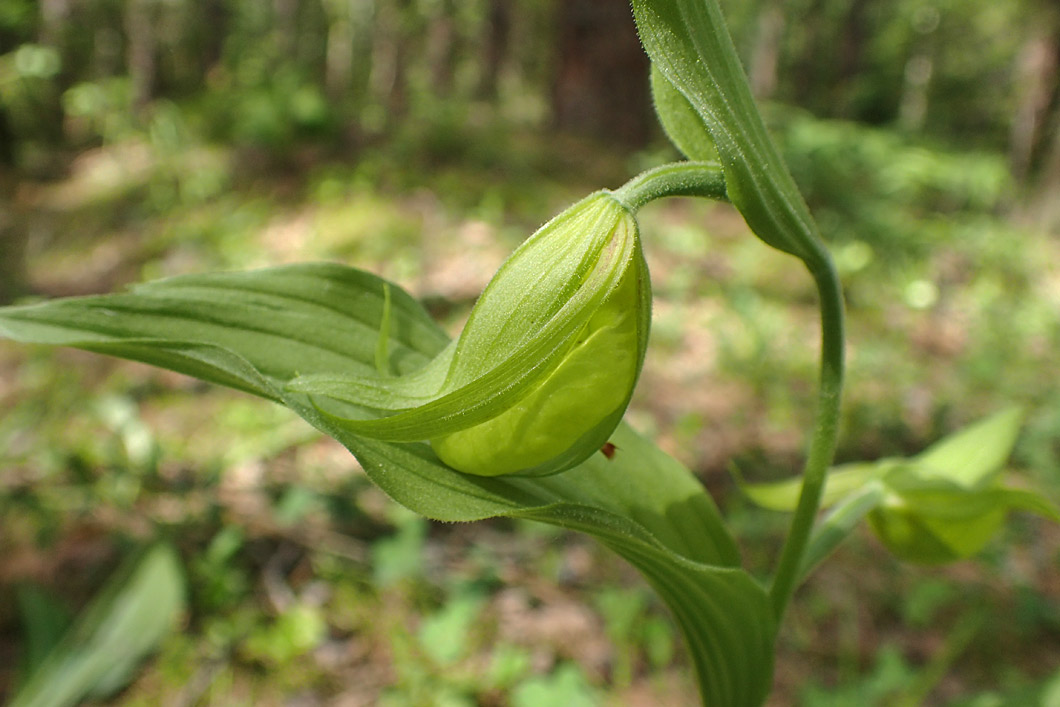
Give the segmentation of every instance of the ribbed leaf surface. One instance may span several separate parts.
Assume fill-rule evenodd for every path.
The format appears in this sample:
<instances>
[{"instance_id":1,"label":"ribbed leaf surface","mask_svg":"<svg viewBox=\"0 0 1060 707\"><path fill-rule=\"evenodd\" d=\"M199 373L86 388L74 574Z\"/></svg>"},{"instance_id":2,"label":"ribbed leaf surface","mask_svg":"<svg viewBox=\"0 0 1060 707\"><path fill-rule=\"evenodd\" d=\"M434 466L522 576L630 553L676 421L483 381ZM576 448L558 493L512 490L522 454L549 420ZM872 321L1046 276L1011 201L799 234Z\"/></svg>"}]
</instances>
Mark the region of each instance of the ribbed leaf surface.
<instances>
[{"instance_id":1,"label":"ribbed leaf surface","mask_svg":"<svg viewBox=\"0 0 1060 707\"><path fill-rule=\"evenodd\" d=\"M372 275L335 264L291 266L245 273L186 276L137 286L130 293L71 299L0 310L0 335L26 342L73 346L150 363L282 402L325 433L337 438L356 456L371 479L398 502L427 517L447 521L467 521L496 516L522 517L589 533L636 566L668 604L689 643L707 704L728 707L759 704L771 685L774 627L764 589L738 566L738 552L711 499L688 470L623 424L611 439L617 449L611 460L600 453L568 472L544 478L480 477L458 473L440 462L426 443L393 443L357 436L322 414L304 394L288 392L284 384L300 375L345 372L368 375L374 368L383 304L383 281ZM404 373L420 369L448 345L448 338L411 297L392 284L389 353L393 370Z\"/></svg>"}]
</instances>

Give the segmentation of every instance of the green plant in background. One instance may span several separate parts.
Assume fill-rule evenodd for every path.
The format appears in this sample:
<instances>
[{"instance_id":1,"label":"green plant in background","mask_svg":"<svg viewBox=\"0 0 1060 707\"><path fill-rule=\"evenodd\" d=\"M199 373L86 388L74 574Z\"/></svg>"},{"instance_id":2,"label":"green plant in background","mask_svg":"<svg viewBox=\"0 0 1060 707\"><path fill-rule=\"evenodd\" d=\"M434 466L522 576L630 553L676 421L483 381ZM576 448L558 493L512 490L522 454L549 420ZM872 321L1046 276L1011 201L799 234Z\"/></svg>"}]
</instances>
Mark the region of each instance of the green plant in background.
<instances>
[{"instance_id":1,"label":"green plant in background","mask_svg":"<svg viewBox=\"0 0 1060 707\"><path fill-rule=\"evenodd\" d=\"M86 698L103 699L115 693L124 686L142 659L151 652L173 631L185 609L184 573L175 550L167 544L158 543L132 558L116 572L69 629L57 633L47 625L55 620L55 607L42 606L27 589L21 602L28 635L52 634L53 640L30 641L30 645L47 643L47 650L38 649L25 667L26 680L9 704L13 707L49 707L80 704Z\"/></svg>"},{"instance_id":2,"label":"green plant in background","mask_svg":"<svg viewBox=\"0 0 1060 707\"><path fill-rule=\"evenodd\" d=\"M668 606L687 641L705 705L760 705L770 691L776 631L797 584L866 517L890 549L907 560L943 562L978 552L1013 507L1060 518L1043 496L1001 485L999 473L1018 432L1020 413L1010 410L913 458L857 465L828 475L836 443L843 383L844 315L838 276L807 207L763 125L715 0L634 0L633 7L642 42L653 63L653 90L660 119L672 141L691 160L649 170L617 190L593 193L549 222L507 260L481 296L461 336L453 342L406 291L369 273L335 264L298 265L243 273L185 276L138 285L126 293L0 309L0 333L15 340L76 347L154 364L254 394L286 406L349 448L373 481L400 503L423 516L446 521L469 521L498 516L526 518L588 533L637 567ZM764 505L793 512L790 530L766 585L742 568L735 541L709 495L687 469L621 421L646 353L651 295L635 212L653 200L674 195L729 200L761 241L800 260L817 286L821 320L821 364L817 415L802 476L779 485L746 485L749 495ZM257 652L278 659L313 643L320 626L295 614L256 637ZM470 622L478 606L470 599L426 623L425 636ZM532 687L546 694L585 694L579 681L559 672L553 681ZM629 640L618 601L611 599L614 639ZM451 660L463 647L430 642L437 662ZM408 546L418 547L418 526L409 525ZM822 499L833 511L817 524Z\"/></svg>"}]
</instances>

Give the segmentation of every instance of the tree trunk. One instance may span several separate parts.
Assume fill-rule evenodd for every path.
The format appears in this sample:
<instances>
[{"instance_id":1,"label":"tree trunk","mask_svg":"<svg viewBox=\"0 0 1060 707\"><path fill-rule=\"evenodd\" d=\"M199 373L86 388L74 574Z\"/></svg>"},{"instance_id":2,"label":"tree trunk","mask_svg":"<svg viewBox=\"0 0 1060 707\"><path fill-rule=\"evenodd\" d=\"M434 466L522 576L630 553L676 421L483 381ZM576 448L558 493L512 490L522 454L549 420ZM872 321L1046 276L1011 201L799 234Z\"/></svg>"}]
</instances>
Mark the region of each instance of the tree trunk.
<instances>
[{"instance_id":1,"label":"tree trunk","mask_svg":"<svg viewBox=\"0 0 1060 707\"><path fill-rule=\"evenodd\" d=\"M430 65L431 88L434 95L443 98L451 96L454 86L456 65L458 57L458 48L455 9L449 0L443 0L438 10L430 20L428 29L426 54Z\"/></svg>"},{"instance_id":2,"label":"tree trunk","mask_svg":"<svg viewBox=\"0 0 1060 707\"><path fill-rule=\"evenodd\" d=\"M409 0L392 0L378 4L375 37L372 52L370 84L375 99L384 109L384 124L391 127L398 123L408 111L407 73L407 57Z\"/></svg>"},{"instance_id":3,"label":"tree trunk","mask_svg":"<svg viewBox=\"0 0 1060 707\"><path fill-rule=\"evenodd\" d=\"M295 60L298 41L298 18L299 0L274 0L273 4L274 20L274 27L277 55L278 60L283 63Z\"/></svg>"},{"instance_id":4,"label":"tree trunk","mask_svg":"<svg viewBox=\"0 0 1060 707\"><path fill-rule=\"evenodd\" d=\"M799 19L800 29L804 36L803 51L792 58L791 69L791 101L797 105L807 107L815 105L815 93L819 87L818 61L822 51L822 28L825 26L823 0L813 0Z\"/></svg>"},{"instance_id":5,"label":"tree trunk","mask_svg":"<svg viewBox=\"0 0 1060 707\"><path fill-rule=\"evenodd\" d=\"M156 61L157 41L152 0L127 0L125 19L126 47L126 63L131 85L131 98L133 109L140 113L149 103L153 97L156 80L157 65Z\"/></svg>"},{"instance_id":6,"label":"tree trunk","mask_svg":"<svg viewBox=\"0 0 1060 707\"><path fill-rule=\"evenodd\" d=\"M63 138L64 111L61 100L62 73L55 82L49 84L47 88L36 93L32 98L34 105L34 123L32 134L53 146L61 145ZM64 40L72 9L70 0L42 0L40 4L40 16L41 20L38 32L38 43L43 46L51 47L63 57Z\"/></svg>"},{"instance_id":7,"label":"tree trunk","mask_svg":"<svg viewBox=\"0 0 1060 707\"><path fill-rule=\"evenodd\" d=\"M651 135L651 103L649 85L649 62L639 43L628 7L625 3L608 0L567 0L558 4L558 53L552 87L552 106L553 124L559 130L618 141L632 146L644 144Z\"/></svg>"},{"instance_id":8,"label":"tree trunk","mask_svg":"<svg viewBox=\"0 0 1060 707\"><path fill-rule=\"evenodd\" d=\"M485 26L485 35L482 45L483 49L480 64L481 73L476 95L481 99L494 100L497 95L501 68L506 57L511 27L511 12L507 0L490 0L488 19Z\"/></svg>"},{"instance_id":9,"label":"tree trunk","mask_svg":"<svg viewBox=\"0 0 1060 707\"><path fill-rule=\"evenodd\" d=\"M836 84L837 90L837 115L847 119L855 119L859 117L852 114L851 100L853 96L852 84L862 70L864 61L864 52L868 37L868 30L866 23L867 0L852 0L844 19L838 55Z\"/></svg>"},{"instance_id":10,"label":"tree trunk","mask_svg":"<svg viewBox=\"0 0 1060 707\"><path fill-rule=\"evenodd\" d=\"M903 88L899 108L899 123L903 129L912 132L919 132L923 127L926 120L930 82L934 72L934 64L930 54L925 51L918 51L907 61L905 66Z\"/></svg>"},{"instance_id":11,"label":"tree trunk","mask_svg":"<svg viewBox=\"0 0 1060 707\"><path fill-rule=\"evenodd\" d=\"M924 14L920 20L914 22L913 29L918 34L913 43L913 48L904 68L903 83L898 112L898 122L901 127L911 132L919 132L925 124L927 117L930 88L935 68L934 56L936 52L937 32L941 15L937 12Z\"/></svg>"},{"instance_id":12,"label":"tree trunk","mask_svg":"<svg viewBox=\"0 0 1060 707\"><path fill-rule=\"evenodd\" d=\"M325 85L328 96L335 102L340 102L348 98L352 78L354 38L352 16L353 9L350 0L325 0L324 7L327 19L327 28L325 54Z\"/></svg>"},{"instance_id":13,"label":"tree trunk","mask_svg":"<svg viewBox=\"0 0 1060 707\"><path fill-rule=\"evenodd\" d=\"M61 48L63 31L71 10L71 0L40 0L40 15L41 19L38 42L43 45Z\"/></svg>"},{"instance_id":14,"label":"tree trunk","mask_svg":"<svg viewBox=\"0 0 1060 707\"><path fill-rule=\"evenodd\" d=\"M1018 101L1010 132L1010 162L1013 173L1018 182L1027 183L1034 168L1034 155L1042 151L1048 142L1048 123L1050 105L1055 103L1060 46L1060 32L1032 36L1025 44L1018 60L1017 73Z\"/></svg>"},{"instance_id":15,"label":"tree trunk","mask_svg":"<svg viewBox=\"0 0 1060 707\"><path fill-rule=\"evenodd\" d=\"M0 305L8 303L26 291L25 250L27 235L23 220L17 212L21 211L15 203L16 178L14 172L16 156L14 152L14 136L2 105L0 105Z\"/></svg>"},{"instance_id":16,"label":"tree trunk","mask_svg":"<svg viewBox=\"0 0 1060 707\"><path fill-rule=\"evenodd\" d=\"M786 27L786 20L781 2L777 0L770 0L759 14L750 63L749 78L752 92L756 98L763 100L771 98L776 88L777 82L780 43Z\"/></svg>"},{"instance_id":17,"label":"tree trunk","mask_svg":"<svg viewBox=\"0 0 1060 707\"><path fill-rule=\"evenodd\" d=\"M201 0L199 11L189 13L193 20L191 31L197 34L197 43L198 49L195 53L199 62L199 77L205 77L220 62L223 56L225 39L229 30L229 9L223 0Z\"/></svg>"},{"instance_id":18,"label":"tree trunk","mask_svg":"<svg viewBox=\"0 0 1060 707\"><path fill-rule=\"evenodd\" d=\"M1031 206L1038 212L1040 224L1054 233L1060 233L1060 200L1056 199L1060 191L1060 89L1053 81L1052 96L1049 104L1051 108L1041 120L1037 143L1033 149L1044 153L1040 167L1040 174L1036 184L1035 206ZM1054 40L1054 56L1060 53L1060 34Z\"/></svg>"}]
</instances>

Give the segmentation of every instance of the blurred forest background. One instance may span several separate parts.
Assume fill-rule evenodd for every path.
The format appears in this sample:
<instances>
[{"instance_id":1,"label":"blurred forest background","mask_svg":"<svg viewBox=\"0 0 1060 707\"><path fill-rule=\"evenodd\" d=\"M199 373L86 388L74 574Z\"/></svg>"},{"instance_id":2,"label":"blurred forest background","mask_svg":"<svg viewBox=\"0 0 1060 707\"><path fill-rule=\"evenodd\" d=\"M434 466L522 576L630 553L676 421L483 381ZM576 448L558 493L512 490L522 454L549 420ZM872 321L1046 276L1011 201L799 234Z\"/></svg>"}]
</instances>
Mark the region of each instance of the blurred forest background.
<instances>
[{"instance_id":1,"label":"blurred forest background","mask_svg":"<svg viewBox=\"0 0 1060 707\"><path fill-rule=\"evenodd\" d=\"M629 7L616 0L0 0L0 302L112 291L132 282L182 273L330 258L372 270L405 285L454 331L493 271L514 246L566 204L599 187L616 187L640 170L678 157L658 130ZM176 545L179 563L188 602L181 623L142 669L101 686L93 698L123 705L676 705L696 702L688 662L668 616L633 570L582 537L509 520L448 527L412 517L369 486L348 453L281 409L171 374L83 353L0 344L0 700L10 695L124 559L159 535ZM1028 413L1011 465L1029 483L1060 491L1060 5L1044 0L722 0L739 50L769 123L835 254L846 284L850 319L849 389L839 460L913 454L952 430L1015 402ZM811 284L792 260L760 245L726 206L675 200L644 209L642 223L656 294L652 350L629 419L700 475L732 521L752 569L769 569L787 519L751 508L730 481L730 463L754 479L782 478L798 469L814 397L816 316ZM773 705L1060 705L1060 528L1014 516L1001 539L979 558L940 569L903 566L860 532L802 590L781 636Z\"/></svg>"}]
</instances>

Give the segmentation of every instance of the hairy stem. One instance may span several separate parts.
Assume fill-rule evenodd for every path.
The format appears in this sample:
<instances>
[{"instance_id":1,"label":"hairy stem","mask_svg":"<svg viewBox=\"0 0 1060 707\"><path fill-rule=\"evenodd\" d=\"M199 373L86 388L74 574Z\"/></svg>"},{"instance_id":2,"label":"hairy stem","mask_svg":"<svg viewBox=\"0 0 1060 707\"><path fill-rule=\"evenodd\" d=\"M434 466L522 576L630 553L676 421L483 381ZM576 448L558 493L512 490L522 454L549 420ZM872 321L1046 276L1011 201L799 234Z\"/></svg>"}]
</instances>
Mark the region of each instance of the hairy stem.
<instances>
[{"instance_id":1,"label":"hairy stem","mask_svg":"<svg viewBox=\"0 0 1060 707\"><path fill-rule=\"evenodd\" d=\"M844 312L841 285L827 249L815 238L806 238L806 252L802 257L817 285L821 320L821 360L818 399L815 422L803 475L799 500L777 566L770 592L774 615L780 620L800 578L800 571L820 504L828 470L832 462L837 441L844 372ZM679 162L648 170L611 193L633 213L654 199L670 196L698 196L727 201L725 178L720 164L709 162Z\"/></svg>"},{"instance_id":2,"label":"hairy stem","mask_svg":"<svg viewBox=\"0 0 1060 707\"><path fill-rule=\"evenodd\" d=\"M837 440L844 371L844 319L841 287L831 259L825 251L821 258L812 261L811 271L818 289L822 328L821 335L821 363L816 420L802 479L802 486L798 502L785 543L782 549L770 591L771 602L778 622L782 617L800 577L800 570L820 503L828 471L833 459Z\"/></svg>"},{"instance_id":3,"label":"hairy stem","mask_svg":"<svg viewBox=\"0 0 1060 707\"><path fill-rule=\"evenodd\" d=\"M727 196L723 171L719 164L712 162L677 162L650 169L635 177L618 189L612 192L612 196L634 213L650 201L669 196L697 196L727 201Z\"/></svg>"}]
</instances>

